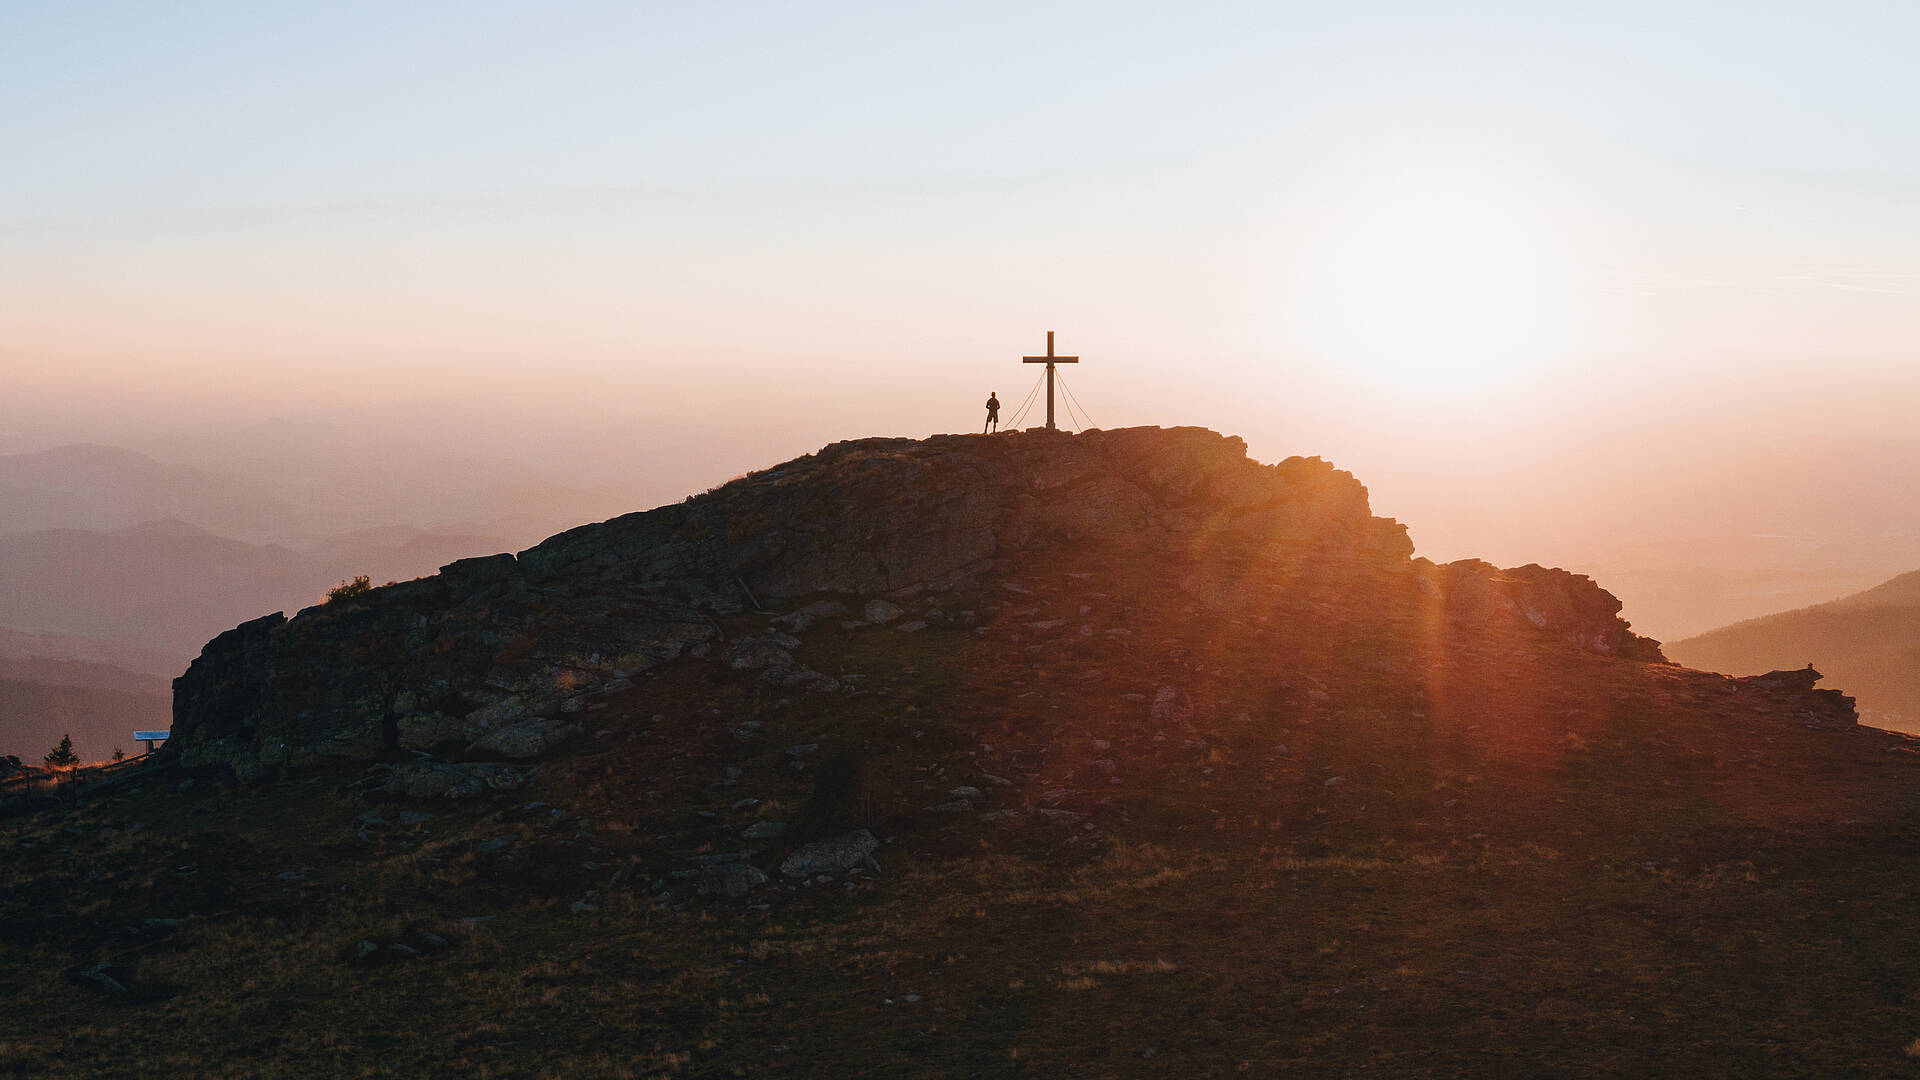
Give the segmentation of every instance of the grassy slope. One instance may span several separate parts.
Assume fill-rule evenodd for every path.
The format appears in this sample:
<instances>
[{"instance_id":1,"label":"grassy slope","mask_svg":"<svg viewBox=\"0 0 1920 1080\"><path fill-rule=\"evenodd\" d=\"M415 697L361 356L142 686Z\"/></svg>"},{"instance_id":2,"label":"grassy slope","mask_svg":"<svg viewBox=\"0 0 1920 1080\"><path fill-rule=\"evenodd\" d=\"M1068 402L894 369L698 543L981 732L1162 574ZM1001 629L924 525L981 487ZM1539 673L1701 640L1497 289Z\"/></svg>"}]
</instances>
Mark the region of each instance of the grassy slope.
<instances>
[{"instance_id":1,"label":"grassy slope","mask_svg":"<svg viewBox=\"0 0 1920 1080\"><path fill-rule=\"evenodd\" d=\"M383 803L348 790L359 769L322 772L261 789L154 785L0 825L0 1071L81 1075L648 1076L1579 1075L1887 1075L1908 1073L1920 969L1916 744L1880 731L1809 731L1715 676L1552 650L1530 661L1495 634L1430 623L1418 607L1260 576L1226 598L1163 566L1118 566L1090 555L1021 580L1031 595L980 587L928 599L963 625L814 631L800 658L863 688L855 697L785 693L713 667L675 666L588 716L588 736L542 765L535 789L468 805ZM747 823L792 818L811 784L786 747L810 742L865 751L882 873L758 893L745 904L703 903L672 875L691 853L735 851ZM135 970L125 1001L65 984L58 973L105 958ZM360 939L422 943L430 932L450 947L372 969L350 960ZM963 783L983 789L978 811L1018 810L1005 820L925 810ZM358 834L367 808L430 812L427 823ZM1179 698L1148 720L1161 687Z\"/></svg>"}]
</instances>

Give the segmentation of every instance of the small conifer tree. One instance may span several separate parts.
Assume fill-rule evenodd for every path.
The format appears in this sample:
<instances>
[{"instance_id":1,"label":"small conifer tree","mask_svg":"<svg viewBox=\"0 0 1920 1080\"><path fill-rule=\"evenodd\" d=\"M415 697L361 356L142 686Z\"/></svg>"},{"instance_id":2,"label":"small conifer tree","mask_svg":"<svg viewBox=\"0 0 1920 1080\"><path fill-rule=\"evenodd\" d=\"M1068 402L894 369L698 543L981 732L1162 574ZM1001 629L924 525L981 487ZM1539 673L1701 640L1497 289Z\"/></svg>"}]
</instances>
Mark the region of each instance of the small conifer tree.
<instances>
[{"instance_id":1,"label":"small conifer tree","mask_svg":"<svg viewBox=\"0 0 1920 1080\"><path fill-rule=\"evenodd\" d=\"M112 760L116 762L124 760L126 755L123 749L115 746L112 756Z\"/></svg>"},{"instance_id":2,"label":"small conifer tree","mask_svg":"<svg viewBox=\"0 0 1920 1080\"><path fill-rule=\"evenodd\" d=\"M60 743L44 757L44 761L49 767L57 769L68 769L78 764L80 760L73 748L70 734L63 734Z\"/></svg>"}]
</instances>

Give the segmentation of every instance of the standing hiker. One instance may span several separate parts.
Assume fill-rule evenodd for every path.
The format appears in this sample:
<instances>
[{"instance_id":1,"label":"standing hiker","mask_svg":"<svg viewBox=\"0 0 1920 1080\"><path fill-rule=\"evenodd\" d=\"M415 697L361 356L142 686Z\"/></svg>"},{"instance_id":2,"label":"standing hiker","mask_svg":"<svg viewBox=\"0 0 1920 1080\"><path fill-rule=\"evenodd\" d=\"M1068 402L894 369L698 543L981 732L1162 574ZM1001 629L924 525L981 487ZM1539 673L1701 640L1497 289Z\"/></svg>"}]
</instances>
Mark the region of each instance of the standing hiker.
<instances>
[{"instance_id":1,"label":"standing hiker","mask_svg":"<svg viewBox=\"0 0 1920 1080\"><path fill-rule=\"evenodd\" d=\"M990 429L997 432L998 415L1000 407L997 395L991 391L986 403L987 417L986 422L983 426L983 435Z\"/></svg>"}]
</instances>

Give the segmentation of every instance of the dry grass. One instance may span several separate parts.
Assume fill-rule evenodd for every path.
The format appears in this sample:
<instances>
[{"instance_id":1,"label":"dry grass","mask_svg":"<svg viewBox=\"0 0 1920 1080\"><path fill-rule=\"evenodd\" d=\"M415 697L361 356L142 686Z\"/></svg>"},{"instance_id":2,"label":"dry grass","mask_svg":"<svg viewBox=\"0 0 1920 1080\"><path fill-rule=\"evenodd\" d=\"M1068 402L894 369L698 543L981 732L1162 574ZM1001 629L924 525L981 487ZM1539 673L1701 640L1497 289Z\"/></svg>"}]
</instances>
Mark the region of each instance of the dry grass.
<instances>
[{"instance_id":1,"label":"dry grass","mask_svg":"<svg viewBox=\"0 0 1920 1080\"><path fill-rule=\"evenodd\" d=\"M1920 1047L1909 1033L1920 998L1920 941L1912 932L1920 775L1878 742L1734 720L1677 719L1646 702L1678 680L1570 658L1566 670L1475 673L1461 661L1401 666L1452 680L1409 687L1354 644L1284 637L1301 619L1248 620L1228 634L1116 599L1089 604L1134 632L1044 645L936 628L914 635L815 630L801 656L820 671L865 673L862 695L813 699L687 668L645 684L594 721L617 732L546 760L536 789L468 806L375 804L343 790L358 768L258 791L208 785L184 797L160 785L84 807L0 823L0 1076L798 1076L1905 1075ZM881 874L758 892L746 905L702 904L674 874L694 851L736 851L751 821L790 819L812 792L782 748L816 740L862 748L877 792ZM64 981L65 972L103 959L131 966L136 995L119 1001ZM1113 582L1042 586L1018 605L1076 619L1082 593L1127 594ZM1192 717L1155 732L1143 724L1154 691L1177 683ZM1011 819L926 813L962 783ZM359 812L425 809L432 820L359 838ZM1453 654L1405 627L1361 625L1353 634ZM420 955L356 963L360 940L420 946ZM939 603L991 614L1001 599L985 590ZM765 723L753 740L727 734L742 717ZM1343 695L1324 703L1295 688L1319 684ZM1161 580L1156 567L1134 567L1125 582Z\"/></svg>"}]
</instances>

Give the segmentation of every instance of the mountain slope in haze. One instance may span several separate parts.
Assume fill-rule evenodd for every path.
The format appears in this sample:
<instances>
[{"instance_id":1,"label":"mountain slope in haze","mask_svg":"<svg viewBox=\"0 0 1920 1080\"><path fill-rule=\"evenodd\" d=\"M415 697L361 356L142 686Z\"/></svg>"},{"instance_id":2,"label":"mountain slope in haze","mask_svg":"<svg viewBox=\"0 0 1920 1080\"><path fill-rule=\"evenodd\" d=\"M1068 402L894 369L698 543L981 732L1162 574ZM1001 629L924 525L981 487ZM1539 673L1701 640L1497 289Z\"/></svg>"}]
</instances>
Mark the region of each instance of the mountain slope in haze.
<instances>
[{"instance_id":1,"label":"mountain slope in haze","mask_svg":"<svg viewBox=\"0 0 1920 1080\"><path fill-rule=\"evenodd\" d=\"M63 528L107 533L155 520L182 520L223 535L251 538L286 535L295 529L296 511L265 481L187 466L163 464L134 450L91 444L74 444L31 453L0 455L0 521L7 532L23 533Z\"/></svg>"},{"instance_id":2,"label":"mountain slope in haze","mask_svg":"<svg viewBox=\"0 0 1920 1080\"><path fill-rule=\"evenodd\" d=\"M145 649L106 640L77 637L68 635L34 634L0 627L0 659L12 661L28 661L106 666L145 676L162 676L169 681L184 666L171 654L161 650Z\"/></svg>"},{"instance_id":3,"label":"mountain slope in haze","mask_svg":"<svg viewBox=\"0 0 1920 1080\"><path fill-rule=\"evenodd\" d=\"M317 1059L337 1073L522 1076L1903 1075L1909 1070L1920 953L1906 900L1920 865L1920 743L1854 723L1849 702L1800 671L1742 680L1668 664L1594 581L1553 569L1414 560L1403 527L1373 516L1359 481L1317 458L1254 464L1237 441L1190 428L842 442L676 504L220 635L176 684L176 742L150 762L50 797L1 799L0 984L17 989L0 1024L0 1061L18 1073L310 1075Z\"/></svg>"},{"instance_id":4,"label":"mountain slope in haze","mask_svg":"<svg viewBox=\"0 0 1920 1080\"><path fill-rule=\"evenodd\" d=\"M0 535L0 626L16 632L90 639L158 653L171 658L160 670L177 674L208 637L262 610L308 605L341 581L363 573L377 582L416 577L452 559L498 551L510 544L503 538L464 532L399 527L329 538L310 554L277 545L260 545L218 536L183 521L154 521L107 533L68 529Z\"/></svg>"},{"instance_id":5,"label":"mountain slope in haze","mask_svg":"<svg viewBox=\"0 0 1920 1080\"><path fill-rule=\"evenodd\" d=\"M1915 547L1909 535L1830 536L1741 533L1691 536L1619 545L1581 557L1578 564L1619 595L1637 626L1648 628L1664 641L1688 638L1738 622L1820 602L1874 585L1909 564Z\"/></svg>"},{"instance_id":6,"label":"mountain slope in haze","mask_svg":"<svg viewBox=\"0 0 1920 1080\"><path fill-rule=\"evenodd\" d=\"M1812 663L1857 696L1864 721L1899 730L1920 730L1920 570L1901 575L1865 591L1827 603L1745 621L1668 645L1675 660L1705 669L1745 674Z\"/></svg>"},{"instance_id":7,"label":"mountain slope in haze","mask_svg":"<svg viewBox=\"0 0 1920 1080\"><path fill-rule=\"evenodd\" d=\"M31 653L14 654L0 642L0 755L14 755L35 763L65 735L71 735L76 752L85 761L106 761L115 746L136 754L131 732L171 727L171 677L88 660L67 659ZM24 635L11 635L43 647L62 644Z\"/></svg>"},{"instance_id":8,"label":"mountain slope in haze","mask_svg":"<svg viewBox=\"0 0 1920 1080\"><path fill-rule=\"evenodd\" d=\"M226 539L179 521L157 521L105 533L68 529L0 535L0 625L19 631L113 640L144 648L190 655L193 642L252 611L319 595L338 580L304 556L287 548Z\"/></svg>"},{"instance_id":9,"label":"mountain slope in haze","mask_svg":"<svg viewBox=\"0 0 1920 1080\"><path fill-rule=\"evenodd\" d=\"M76 753L84 761L106 761L116 747L130 755L144 752L144 745L133 740L135 730L165 730L171 725L171 697L165 691L116 689L14 678L13 674L36 674L30 671L20 672L8 665L0 670L0 754L12 754L34 765L65 736L71 736Z\"/></svg>"},{"instance_id":10,"label":"mountain slope in haze","mask_svg":"<svg viewBox=\"0 0 1920 1080\"><path fill-rule=\"evenodd\" d=\"M257 478L270 484L300 512L298 532L270 538L303 549L312 538L403 524L426 530L458 530L508 538L505 548L525 546L559 529L620 513L632 504L620 494L573 480L577 469L562 456L542 455L536 465L525 454L498 448L503 435L486 440L483 452L456 452L420 430L466 425L466 432L501 425L501 417L465 411L456 418L439 403L420 401L386 424L281 418L235 428L196 432L153 443L152 451L168 460L186 461L210 470ZM517 439L538 439L515 428Z\"/></svg>"}]
</instances>

